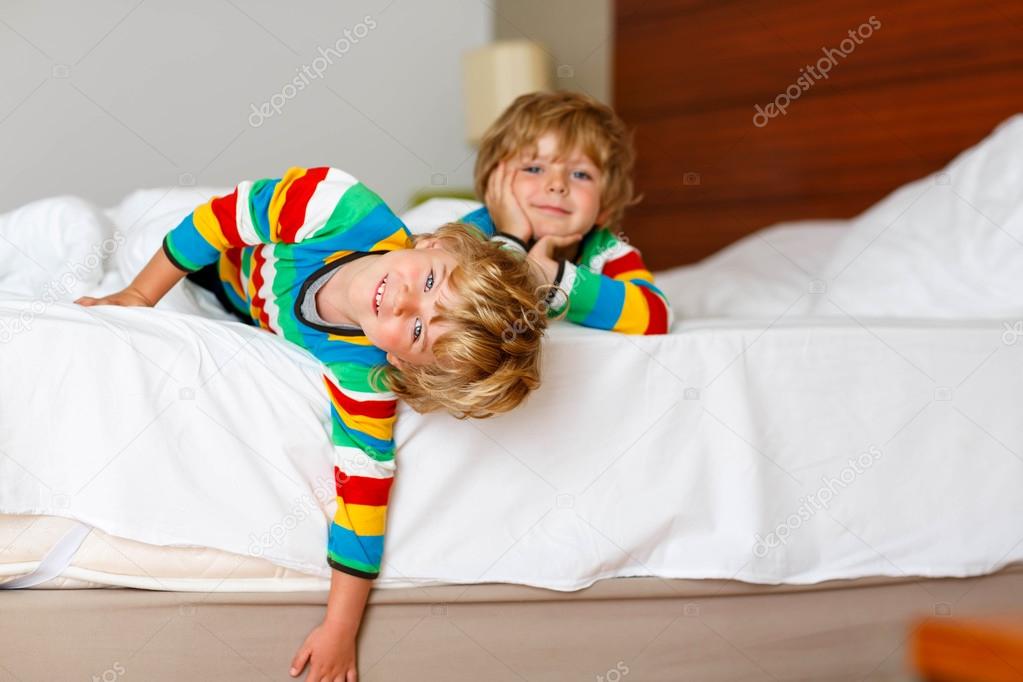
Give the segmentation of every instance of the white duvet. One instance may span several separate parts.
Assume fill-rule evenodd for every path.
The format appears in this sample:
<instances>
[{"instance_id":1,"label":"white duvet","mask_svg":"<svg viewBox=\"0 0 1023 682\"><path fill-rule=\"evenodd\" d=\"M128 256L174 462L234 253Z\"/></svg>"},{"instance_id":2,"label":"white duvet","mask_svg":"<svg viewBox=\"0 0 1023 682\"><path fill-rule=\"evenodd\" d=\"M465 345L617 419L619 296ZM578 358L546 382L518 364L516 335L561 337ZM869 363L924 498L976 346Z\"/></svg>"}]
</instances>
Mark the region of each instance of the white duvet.
<instances>
[{"instance_id":1,"label":"white duvet","mask_svg":"<svg viewBox=\"0 0 1023 682\"><path fill-rule=\"evenodd\" d=\"M1023 397L1023 261L1016 185L998 184L1023 167L1023 119L1015 118L951 164L932 189L954 187L986 220L1003 219L996 230L982 231L944 204L921 196L906 210L903 188L854 221L779 225L754 234L704 262L658 275L680 321L667 336L636 338L558 324L551 329L541 388L515 413L475 423L401 410L397 424L398 470L390 510L381 586L442 582L514 582L568 591L610 576L719 577L770 583L799 583L872 575L974 576L1023 558L1023 430L1017 417ZM200 546L255 556L326 579L325 541L334 502L326 403L313 357L271 335L228 320L209 295L185 283L154 310L76 307L73 297L116 289L150 257L164 231L215 189L139 191L108 212L69 197L37 202L0 218L0 382L0 513L66 515L114 535L157 545ZM405 217L412 229L425 229L465 208L435 202ZM895 208L934 230L925 247L901 234L898 219L877 230ZM279 412L262 423L245 419L271 397Z\"/></svg>"}]
</instances>

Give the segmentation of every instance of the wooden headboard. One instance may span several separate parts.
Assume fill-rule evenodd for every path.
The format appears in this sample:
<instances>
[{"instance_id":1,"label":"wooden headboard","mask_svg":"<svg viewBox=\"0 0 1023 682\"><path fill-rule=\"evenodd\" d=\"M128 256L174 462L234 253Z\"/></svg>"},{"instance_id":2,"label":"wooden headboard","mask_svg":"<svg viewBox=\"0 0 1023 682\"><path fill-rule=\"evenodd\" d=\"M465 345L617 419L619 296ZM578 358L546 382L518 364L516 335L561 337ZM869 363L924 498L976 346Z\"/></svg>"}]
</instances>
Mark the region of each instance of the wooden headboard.
<instances>
[{"instance_id":1,"label":"wooden headboard","mask_svg":"<svg viewBox=\"0 0 1023 682\"><path fill-rule=\"evenodd\" d=\"M616 0L614 102L619 113L634 130L639 154L636 181L644 201L627 211L624 229L654 271L696 261L745 235L784 219L853 217L903 183L935 171L1013 113L1023 112L1023 2L1016 0L908 0L886 3L857 0L748 0Z\"/></svg>"}]
</instances>

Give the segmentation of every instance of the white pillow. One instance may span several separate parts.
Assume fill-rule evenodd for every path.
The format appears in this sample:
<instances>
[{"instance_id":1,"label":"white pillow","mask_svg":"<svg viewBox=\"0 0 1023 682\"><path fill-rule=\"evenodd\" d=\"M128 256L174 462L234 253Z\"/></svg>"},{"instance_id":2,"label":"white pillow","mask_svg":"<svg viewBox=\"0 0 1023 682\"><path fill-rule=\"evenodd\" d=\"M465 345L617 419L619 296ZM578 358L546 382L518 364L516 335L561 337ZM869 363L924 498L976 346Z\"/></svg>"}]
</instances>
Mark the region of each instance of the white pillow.
<instances>
[{"instance_id":1,"label":"white pillow","mask_svg":"<svg viewBox=\"0 0 1023 682\"><path fill-rule=\"evenodd\" d=\"M942 170L900 188L853 220L825 269L827 295L815 297L810 314L832 316L901 316L951 318L1002 317L1023 315L1023 115L1017 115L1001 123L987 138L959 155Z\"/></svg>"},{"instance_id":2,"label":"white pillow","mask_svg":"<svg viewBox=\"0 0 1023 682\"><path fill-rule=\"evenodd\" d=\"M0 291L37 300L45 304L57 301L67 302L87 293L100 283L115 254L122 244L111 223L96 206L78 197L58 196L35 201L0 215Z\"/></svg>"},{"instance_id":3,"label":"white pillow","mask_svg":"<svg viewBox=\"0 0 1023 682\"><path fill-rule=\"evenodd\" d=\"M164 236L196 208L213 197L230 193L231 188L194 187L190 188L167 187L137 190L127 196L116 206L105 212L126 237L125 247L119 250L116 262L119 271L128 281L136 275L161 246Z\"/></svg>"},{"instance_id":4,"label":"white pillow","mask_svg":"<svg viewBox=\"0 0 1023 682\"><path fill-rule=\"evenodd\" d=\"M469 200L445 198L430 199L407 211L399 217L413 234L432 232L445 223L457 221L467 214L483 206L480 202Z\"/></svg>"},{"instance_id":5,"label":"white pillow","mask_svg":"<svg viewBox=\"0 0 1023 682\"><path fill-rule=\"evenodd\" d=\"M167 187L139 190L131 193L116 206L105 213L124 235L124 242L115 255L116 272L120 278L108 282L108 290L99 291L95 295L110 293L130 282L162 246L163 237L196 208L213 197L229 194L234 188L198 187ZM184 280L181 285L175 287L155 306L160 309L234 321L235 317L223 309L213 294L190 282Z\"/></svg>"}]
</instances>

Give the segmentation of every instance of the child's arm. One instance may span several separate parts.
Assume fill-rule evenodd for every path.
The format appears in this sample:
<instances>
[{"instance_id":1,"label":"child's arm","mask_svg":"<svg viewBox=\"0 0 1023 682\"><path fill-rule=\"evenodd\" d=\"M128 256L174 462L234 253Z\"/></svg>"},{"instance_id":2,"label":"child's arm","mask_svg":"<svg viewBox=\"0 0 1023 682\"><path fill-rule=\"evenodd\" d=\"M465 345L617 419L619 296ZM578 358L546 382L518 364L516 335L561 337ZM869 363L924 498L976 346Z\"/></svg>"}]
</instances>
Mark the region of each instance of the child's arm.
<instances>
[{"instance_id":1,"label":"child's arm","mask_svg":"<svg viewBox=\"0 0 1023 682\"><path fill-rule=\"evenodd\" d=\"M334 362L323 358L331 373L324 376L331 404L332 440L335 445L335 479L337 508L328 533L327 564L332 567L330 593L324 622L312 631L294 657L292 666L298 675L307 660L313 662L308 680L334 679L333 675L355 674L355 642L368 594L381 568L388 500L395 468L393 434L397 400L393 393L380 391L373 387L371 366L345 361Z\"/></svg>"},{"instance_id":2,"label":"child's arm","mask_svg":"<svg viewBox=\"0 0 1023 682\"><path fill-rule=\"evenodd\" d=\"M137 306L153 306L185 275L217 261L221 253L229 249L262 244L295 243L321 236L340 226L351 227L381 207L372 218L382 224L393 225L396 233L402 227L400 222L374 193L353 177L337 169L292 167L282 177L240 182L229 195L214 197L194 210L165 236L161 248L127 288L103 298L82 297L75 302L85 305L107 304ZM338 217L332 210L343 198L344 209ZM330 200L313 202L317 191Z\"/></svg>"},{"instance_id":3,"label":"child's arm","mask_svg":"<svg viewBox=\"0 0 1023 682\"><path fill-rule=\"evenodd\" d=\"M343 362L314 353L331 371L323 374L331 404L338 509L329 530L327 561L333 572L325 622L311 633L293 662L310 660L325 669L346 667L355 675L354 640L372 581L379 574L388 496L394 469L392 431L396 402L393 394L383 394L370 387L366 377L371 368L363 363ZM294 243L331 236L349 230L365 229L381 236L379 246L407 244L408 231L378 196L348 174L333 168L290 168L283 177L241 182L231 194L214 198L197 208L165 237L162 247L132 284L141 287L111 302L127 305L151 305L187 273L214 262L228 249L265 244ZM343 633L340 623L353 632Z\"/></svg>"},{"instance_id":4,"label":"child's arm","mask_svg":"<svg viewBox=\"0 0 1023 682\"><path fill-rule=\"evenodd\" d=\"M334 570L331 576L331 584L326 616L323 623L310 633L292 660L289 674L296 676L300 674L309 660L313 659L307 680L332 679L355 679L347 677L349 671L356 671L356 639L365 605L372 585L372 581L359 578Z\"/></svg>"},{"instance_id":5,"label":"child's arm","mask_svg":"<svg viewBox=\"0 0 1023 682\"><path fill-rule=\"evenodd\" d=\"M517 236L498 230L487 208L483 206L459 219L459 222L471 225L477 228L486 239L500 243L501 248L517 252L524 256L526 255L528 237L524 240Z\"/></svg>"},{"instance_id":6,"label":"child's arm","mask_svg":"<svg viewBox=\"0 0 1023 682\"><path fill-rule=\"evenodd\" d=\"M556 317L567 307L566 317L569 321L586 326L630 334L667 334L673 320L672 310L665 296L653 283L653 276L643 262L638 250L617 237L607 229L601 227L584 244L579 267L565 260L560 261L553 281L562 291L555 296L549 311L549 317ZM531 252L532 257L539 259L550 254L535 254Z\"/></svg>"},{"instance_id":7,"label":"child's arm","mask_svg":"<svg viewBox=\"0 0 1023 682\"><path fill-rule=\"evenodd\" d=\"M523 209L512 192L512 182L517 171L506 162L502 160L489 177L484 204L488 209L488 219L492 218L490 238L512 238L524 247L533 239L533 229ZM498 231L495 226L501 226Z\"/></svg>"},{"instance_id":8,"label":"child's arm","mask_svg":"<svg viewBox=\"0 0 1023 682\"><path fill-rule=\"evenodd\" d=\"M101 298L81 297L74 302L84 306L101 305L146 306L153 307L182 278L187 274L172 263L163 250L158 250L143 269L125 289Z\"/></svg>"},{"instance_id":9,"label":"child's arm","mask_svg":"<svg viewBox=\"0 0 1023 682\"><path fill-rule=\"evenodd\" d=\"M515 173L506 162L501 162L490 176L483 206L461 218L460 222L473 225L489 240L499 242L502 248L517 252L525 256L533 236L531 224L512 193L511 184Z\"/></svg>"}]
</instances>

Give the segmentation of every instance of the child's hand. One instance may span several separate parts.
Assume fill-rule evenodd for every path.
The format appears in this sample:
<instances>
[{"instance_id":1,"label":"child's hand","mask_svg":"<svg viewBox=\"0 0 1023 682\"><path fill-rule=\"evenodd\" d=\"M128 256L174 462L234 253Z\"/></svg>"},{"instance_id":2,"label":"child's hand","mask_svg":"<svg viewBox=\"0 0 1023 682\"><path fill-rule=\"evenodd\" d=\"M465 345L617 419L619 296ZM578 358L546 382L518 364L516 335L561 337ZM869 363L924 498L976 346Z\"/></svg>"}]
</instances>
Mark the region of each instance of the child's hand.
<instances>
[{"instance_id":1,"label":"child's hand","mask_svg":"<svg viewBox=\"0 0 1023 682\"><path fill-rule=\"evenodd\" d=\"M131 306L139 306L152 307L153 303L148 300L143 294L133 287L129 286L121 291L99 298L84 296L77 299L73 302L83 306L106 305Z\"/></svg>"},{"instance_id":2,"label":"child's hand","mask_svg":"<svg viewBox=\"0 0 1023 682\"><path fill-rule=\"evenodd\" d=\"M292 660L290 674L295 677L301 673L307 662L311 663L307 682L318 682L325 680L332 682L356 682L357 677L355 636L344 628L333 624L329 621L325 621L312 630Z\"/></svg>"},{"instance_id":3,"label":"child's hand","mask_svg":"<svg viewBox=\"0 0 1023 682\"><path fill-rule=\"evenodd\" d=\"M508 167L507 162L501 161L492 173L488 181L488 185L484 202L498 230L518 238L528 245L533 233L533 229L524 211L512 192L512 181L516 171Z\"/></svg>"},{"instance_id":4,"label":"child's hand","mask_svg":"<svg viewBox=\"0 0 1023 682\"><path fill-rule=\"evenodd\" d=\"M582 238L583 234L576 234L563 236L547 235L540 238L529 251L528 258L534 261L542 270L548 284L552 283L557 274L558 264L553 256L556 249L573 244Z\"/></svg>"}]
</instances>

